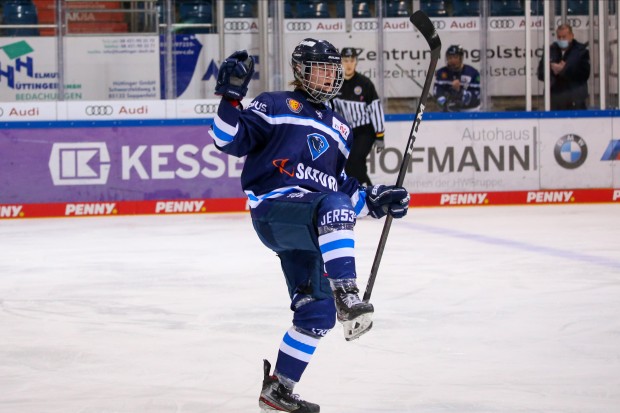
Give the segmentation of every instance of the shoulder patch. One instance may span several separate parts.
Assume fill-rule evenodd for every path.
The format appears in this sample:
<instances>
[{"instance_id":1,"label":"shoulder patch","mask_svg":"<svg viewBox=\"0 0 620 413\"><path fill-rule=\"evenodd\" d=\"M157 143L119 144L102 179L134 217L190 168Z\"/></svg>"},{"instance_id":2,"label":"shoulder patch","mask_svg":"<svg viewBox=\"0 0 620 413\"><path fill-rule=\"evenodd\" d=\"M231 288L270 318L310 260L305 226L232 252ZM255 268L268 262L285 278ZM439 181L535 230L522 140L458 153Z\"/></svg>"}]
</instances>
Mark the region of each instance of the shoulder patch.
<instances>
[{"instance_id":1,"label":"shoulder patch","mask_svg":"<svg viewBox=\"0 0 620 413\"><path fill-rule=\"evenodd\" d=\"M332 128L338 131L345 139L348 138L350 131L349 127L345 124L340 121L334 116L333 119L332 124Z\"/></svg>"},{"instance_id":2,"label":"shoulder patch","mask_svg":"<svg viewBox=\"0 0 620 413\"><path fill-rule=\"evenodd\" d=\"M286 102L288 107L292 112L296 113L300 113L303 107L303 104L295 99L287 98Z\"/></svg>"}]
</instances>

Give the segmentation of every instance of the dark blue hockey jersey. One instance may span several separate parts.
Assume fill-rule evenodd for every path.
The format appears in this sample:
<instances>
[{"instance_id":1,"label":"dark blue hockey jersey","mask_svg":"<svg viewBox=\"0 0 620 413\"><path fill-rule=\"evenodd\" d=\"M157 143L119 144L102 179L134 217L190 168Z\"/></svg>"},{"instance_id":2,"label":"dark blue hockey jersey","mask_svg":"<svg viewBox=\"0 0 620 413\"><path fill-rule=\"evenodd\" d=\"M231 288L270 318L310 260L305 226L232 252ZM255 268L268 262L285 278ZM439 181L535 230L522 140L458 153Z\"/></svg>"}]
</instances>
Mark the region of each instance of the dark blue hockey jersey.
<instances>
[{"instance_id":1,"label":"dark blue hockey jersey","mask_svg":"<svg viewBox=\"0 0 620 413\"><path fill-rule=\"evenodd\" d=\"M480 104L480 98L481 88L479 71L465 63L460 70L455 71L446 66L439 69L436 73L435 77L434 94L435 98L442 96L447 98L448 102L455 105L455 109L464 111L479 108ZM457 79L461 82L461 90L457 91L452 88L452 82ZM467 94L467 99L463 99L465 94Z\"/></svg>"},{"instance_id":2,"label":"dark blue hockey jersey","mask_svg":"<svg viewBox=\"0 0 620 413\"><path fill-rule=\"evenodd\" d=\"M347 177L344 168L353 139L350 127L342 117L323 104L313 104L306 99L306 95L299 91L262 93L252 101L247 109L240 111L227 101L222 99L210 133L218 148L228 154L239 157L246 156L241 178L242 187L249 199L250 208L254 208L264 199L277 197L294 192L343 192L349 195L358 217L368 213L365 201L366 195L356 179Z\"/></svg>"}]
</instances>

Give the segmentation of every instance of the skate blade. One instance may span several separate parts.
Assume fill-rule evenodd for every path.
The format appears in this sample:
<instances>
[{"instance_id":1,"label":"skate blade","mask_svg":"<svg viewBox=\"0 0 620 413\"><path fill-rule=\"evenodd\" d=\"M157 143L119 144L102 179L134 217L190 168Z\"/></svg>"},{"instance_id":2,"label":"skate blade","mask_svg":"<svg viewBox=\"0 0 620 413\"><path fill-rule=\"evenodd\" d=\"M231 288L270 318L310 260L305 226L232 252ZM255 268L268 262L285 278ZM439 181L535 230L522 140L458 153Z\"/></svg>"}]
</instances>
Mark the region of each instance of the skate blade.
<instances>
[{"instance_id":1,"label":"skate blade","mask_svg":"<svg viewBox=\"0 0 620 413\"><path fill-rule=\"evenodd\" d=\"M342 322L344 331L344 336L346 341L350 341L354 340L358 338L367 332L371 329L373 324L372 319L372 313L367 313L360 316L352 320Z\"/></svg>"}]
</instances>

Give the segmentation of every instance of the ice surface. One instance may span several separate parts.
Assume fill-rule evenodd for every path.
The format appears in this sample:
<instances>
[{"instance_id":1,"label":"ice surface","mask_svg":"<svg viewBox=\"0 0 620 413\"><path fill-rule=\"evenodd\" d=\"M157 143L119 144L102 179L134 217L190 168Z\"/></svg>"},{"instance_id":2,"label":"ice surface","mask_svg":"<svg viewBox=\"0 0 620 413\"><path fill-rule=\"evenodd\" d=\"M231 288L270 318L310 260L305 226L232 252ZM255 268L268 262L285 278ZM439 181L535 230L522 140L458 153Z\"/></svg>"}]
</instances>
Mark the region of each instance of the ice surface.
<instances>
[{"instance_id":1,"label":"ice surface","mask_svg":"<svg viewBox=\"0 0 620 413\"><path fill-rule=\"evenodd\" d=\"M321 405L323 413L619 413L620 405L620 206L613 204L502 207L413 208L405 219L393 223L371 300L376 308L373 330L355 342L345 342L340 325L322 340L296 392ZM291 324L287 293L277 257L259 243L247 214L193 215L13 220L0 222L0 413L257 413L263 357L274 362L281 337ZM358 221L356 237L360 285L365 285L383 223L368 218Z\"/></svg>"}]
</instances>

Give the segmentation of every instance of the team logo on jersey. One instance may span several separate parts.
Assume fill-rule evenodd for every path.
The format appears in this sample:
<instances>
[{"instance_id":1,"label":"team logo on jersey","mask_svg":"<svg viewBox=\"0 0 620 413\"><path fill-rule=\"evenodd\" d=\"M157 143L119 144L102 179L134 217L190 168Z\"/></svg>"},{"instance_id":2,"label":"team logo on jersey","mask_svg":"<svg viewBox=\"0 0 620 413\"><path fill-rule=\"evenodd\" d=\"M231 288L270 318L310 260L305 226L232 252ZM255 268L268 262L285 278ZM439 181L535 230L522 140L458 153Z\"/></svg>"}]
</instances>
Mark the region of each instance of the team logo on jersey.
<instances>
[{"instance_id":1,"label":"team logo on jersey","mask_svg":"<svg viewBox=\"0 0 620 413\"><path fill-rule=\"evenodd\" d=\"M329 148L329 144L326 138L322 135L315 133L307 135L309 148L312 156L312 159L315 160L323 154Z\"/></svg>"},{"instance_id":2,"label":"team logo on jersey","mask_svg":"<svg viewBox=\"0 0 620 413\"><path fill-rule=\"evenodd\" d=\"M446 72L442 72L441 74L441 78L443 79L447 79L448 78L448 74Z\"/></svg>"},{"instance_id":3,"label":"team logo on jersey","mask_svg":"<svg viewBox=\"0 0 620 413\"><path fill-rule=\"evenodd\" d=\"M276 159L272 161L272 164L277 168L278 168L280 173L282 174L286 174L292 177L293 177L295 172L294 173L295 169L296 168L292 167L292 171L290 171L286 169L286 165L289 160L290 159Z\"/></svg>"},{"instance_id":4,"label":"team logo on jersey","mask_svg":"<svg viewBox=\"0 0 620 413\"><path fill-rule=\"evenodd\" d=\"M333 117L332 126L332 128L336 130L346 139L347 139L350 132L350 131L349 127L345 124L341 122L335 117Z\"/></svg>"},{"instance_id":5,"label":"team logo on jersey","mask_svg":"<svg viewBox=\"0 0 620 413\"><path fill-rule=\"evenodd\" d=\"M360 95L362 92L362 88L361 86L357 86L354 88L354 92L356 95Z\"/></svg>"},{"instance_id":6,"label":"team logo on jersey","mask_svg":"<svg viewBox=\"0 0 620 413\"><path fill-rule=\"evenodd\" d=\"M302 103L296 100L288 98L286 102L287 102L287 105L290 110L295 113L300 113L303 107Z\"/></svg>"}]
</instances>

